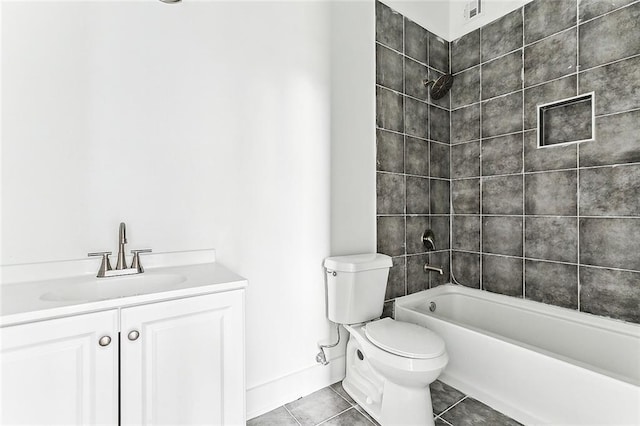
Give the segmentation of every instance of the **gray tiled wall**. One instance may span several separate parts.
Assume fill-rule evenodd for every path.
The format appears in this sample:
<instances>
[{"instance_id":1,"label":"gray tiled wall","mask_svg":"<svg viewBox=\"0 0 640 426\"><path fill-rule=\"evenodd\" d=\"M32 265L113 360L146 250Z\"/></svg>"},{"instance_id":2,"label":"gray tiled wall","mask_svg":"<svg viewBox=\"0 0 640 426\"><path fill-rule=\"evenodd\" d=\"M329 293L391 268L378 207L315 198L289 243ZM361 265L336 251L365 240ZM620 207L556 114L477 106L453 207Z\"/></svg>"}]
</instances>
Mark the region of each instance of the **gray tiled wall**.
<instances>
[{"instance_id":1,"label":"gray tiled wall","mask_svg":"<svg viewBox=\"0 0 640 426\"><path fill-rule=\"evenodd\" d=\"M397 13L382 3L376 2L376 83L377 165L377 251L393 256L393 266L390 272L386 296L388 300L438 285L449 281L450 197L450 99L448 95L438 100L432 100L423 82L424 78L434 79L449 71L449 43ZM422 233L429 228L435 232L438 251L427 253L421 242ZM445 275L424 272L423 267L426 262L445 269Z\"/></svg>"},{"instance_id":2,"label":"gray tiled wall","mask_svg":"<svg viewBox=\"0 0 640 426\"><path fill-rule=\"evenodd\" d=\"M634 322L640 322L640 45L638 38L640 2L587 0L537 0L451 43L451 65L455 78L451 101L452 268L455 279L463 285ZM596 141L537 149L535 105L594 91L596 104Z\"/></svg>"},{"instance_id":3,"label":"gray tiled wall","mask_svg":"<svg viewBox=\"0 0 640 426\"><path fill-rule=\"evenodd\" d=\"M444 266L463 285L629 321L640 323L640 45L637 34L640 11L639 0L536 0L448 44L378 1L376 11L378 251L394 256L386 299L436 286L448 278L422 272L424 262ZM537 149L536 105L595 91L596 141ZM426 73L431 79L449 70L456 76L450 96L438 101L431 100L421 82ZM440 251L426 254L418 239L426 227L435 229Z\"/></svg>"}]
</instances>

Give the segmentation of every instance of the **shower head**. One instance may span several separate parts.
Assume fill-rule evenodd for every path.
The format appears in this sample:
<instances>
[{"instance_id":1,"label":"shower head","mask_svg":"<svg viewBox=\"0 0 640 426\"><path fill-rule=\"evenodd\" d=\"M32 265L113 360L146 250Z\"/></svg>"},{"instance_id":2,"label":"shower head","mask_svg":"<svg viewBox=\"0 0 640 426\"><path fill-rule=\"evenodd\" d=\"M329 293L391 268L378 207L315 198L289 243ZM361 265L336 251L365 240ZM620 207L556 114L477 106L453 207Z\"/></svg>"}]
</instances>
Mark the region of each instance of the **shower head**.
<instances>
[{"instance_id":1,"label":"shower head","mask_svg":"<svg viewBox=\"0 0 640 426\"><path fill-rule=\"evenodd\" d=\"M182 1L180 0L160 0L161 2L168 3L176 3Z\"/></svg>"},{"instance_id":2,"label":"shower head","mask_svg":"<svg viewBox=\"0 0 640 426\"><path fill-rule=\"evenodd\" d=\"M432 99L436 100L444 97L452 86L454 78L451 74L444 74L436 80L423 80L425 87L432 85L430 91Z\"/></svg>"}]
</instances>

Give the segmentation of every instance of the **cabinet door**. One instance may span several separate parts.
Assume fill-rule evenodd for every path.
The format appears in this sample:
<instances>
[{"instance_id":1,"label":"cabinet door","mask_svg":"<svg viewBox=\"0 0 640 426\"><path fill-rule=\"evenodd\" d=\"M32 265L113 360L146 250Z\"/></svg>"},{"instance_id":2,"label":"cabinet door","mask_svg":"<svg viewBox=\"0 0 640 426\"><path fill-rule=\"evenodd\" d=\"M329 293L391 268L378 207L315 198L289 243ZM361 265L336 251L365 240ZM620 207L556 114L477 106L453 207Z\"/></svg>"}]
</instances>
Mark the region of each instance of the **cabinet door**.
<instances>
[{"instance_id":1,"label":"cabinet door","mask_svg":"<svg viewBox=\"0 0 640 426\"><path fill-rule=\"evenodd\" d=\"M118 424L118 355L117 310L7 327L0 329L2 387L0 411L2 424L55 425ZM109 344L101 346L99 342L103 336L109 336Z\"/></svg>"},{"instance_id":2,"label":"cabinet door","mask_svg":"<svg viewBox=\"0 0 640 426\"><path fill-rule=\"evenodd\" d=\"M244 403L244 290L195 297L122 309L121 314L121 420L124 425L176 424L223 425L244 425L245 408Z\"/></svg>"}]
</instances>

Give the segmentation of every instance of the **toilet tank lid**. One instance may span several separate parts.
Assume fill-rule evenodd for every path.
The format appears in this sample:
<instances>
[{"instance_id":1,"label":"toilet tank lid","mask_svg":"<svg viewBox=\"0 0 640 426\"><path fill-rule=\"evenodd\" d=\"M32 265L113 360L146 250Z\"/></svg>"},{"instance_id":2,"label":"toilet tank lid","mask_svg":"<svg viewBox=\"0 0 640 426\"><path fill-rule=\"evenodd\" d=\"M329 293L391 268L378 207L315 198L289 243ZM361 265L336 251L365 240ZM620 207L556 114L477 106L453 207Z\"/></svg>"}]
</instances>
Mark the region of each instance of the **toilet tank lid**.
<instances>
[{"instance_id":1,"label":"toilet tank lid","mask_svg":"<svg viewBox=\"0 0 640 426\"><path fill-rule=\"evenodd\" d=\"M356 272L375 269L390 268L392 265L392 261L391 257L383 254L375 253L368 253L366 254L361 254L342 256L329 257L325 259L324 264L325 268L332 271L351 272Z\"/></svg>"}]
</instances>

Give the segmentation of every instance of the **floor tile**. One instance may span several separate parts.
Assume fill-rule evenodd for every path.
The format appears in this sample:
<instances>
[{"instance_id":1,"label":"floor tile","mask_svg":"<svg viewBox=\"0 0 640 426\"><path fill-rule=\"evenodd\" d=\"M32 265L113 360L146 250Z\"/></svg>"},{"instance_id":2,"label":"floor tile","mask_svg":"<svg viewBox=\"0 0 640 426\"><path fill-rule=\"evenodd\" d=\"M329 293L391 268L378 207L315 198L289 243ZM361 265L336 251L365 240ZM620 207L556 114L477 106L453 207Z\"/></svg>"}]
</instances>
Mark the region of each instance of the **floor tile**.
<instances>
[{"instance_id":1,"label":"floor tile","mask_svg":"<svg viewBox=\"0 0 640 426\"><path fill-rule=\"evenodd\" d=\"M343 387L342 382L338 382L331 385L332 389L341 396L349 402L350 404L355 405L356 403Z\"/></svg>"},{"instance_id":2,"label":"floor tile","mask_svg":"<svg viewBox=\"0 0 640 426\"><path fill-rule=\"evenodd\" d=\"M430 385L433 409L434 413L437 415L441 413L465 397L463 393L452 387L438 380L437 380Z\"/></svg>"},{"instance_id":3,"label":"floor tile","mask_svg":"<svg viewBox=\"0 0 640 426\"><path fill-rule=\"evenodd\" d=\"M371 426L372 424L366 417L354 408L352 408L331 419L321 424L328 426Z\"/></svg>"},{"instance_id":4,"label":"floor tile","mask_svg":"<svg viewBox=\"0 0 640 426\"><path fill-rule=\"evenodd\" d=\"M290 403L285 406L301 425L316 425L336 415L349 408L351 405L335 392L331 389L327 387Z\"/></svg>"},{"instance_id":5,"label":"floor tile","mask_svg":"<svg viewBox=\"0 0 640 426\"><path fill-rule=\"evenodd\" d=\"M369 415L361 406L357 405L354 407L365 417L372 423L377 426L380 426L380 424Z\"/></svg>"},{"instance_id":6,"label":"floor tile","mask_svg":"<svg viewBox=\"0 0 640 426\"><path fill-rule=\"evenodd\" d=\"M298 423L286 409L285 410L284 406L278 408L260 416L252 419L247 422L247 426L298 426Z\"/></svg>"},{"instance_id":7,"label":"floor tile","mask_svg":"<svg viewBox=\"0 0 640 426\"><path fill-rule=\"evenodd\" d=\"M441 415L443 419L455 426L491 425L494 426L504 426L521 425L518 422L502 414L488 406L472 398L467 397L448 411Z\"/></svg>"}]
</instances>

